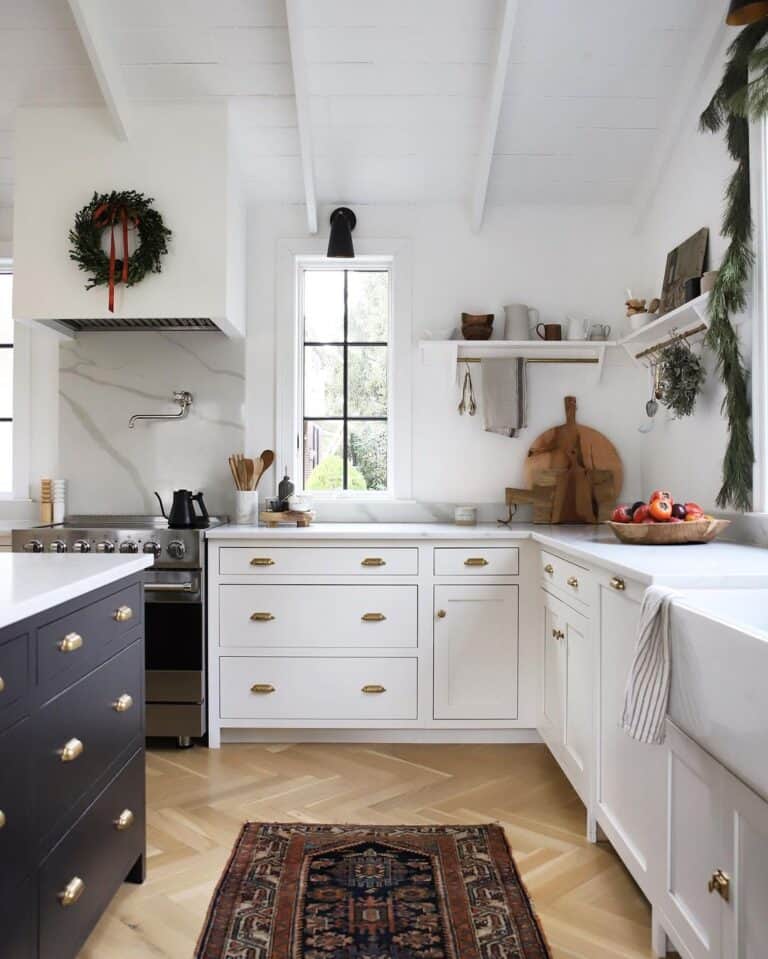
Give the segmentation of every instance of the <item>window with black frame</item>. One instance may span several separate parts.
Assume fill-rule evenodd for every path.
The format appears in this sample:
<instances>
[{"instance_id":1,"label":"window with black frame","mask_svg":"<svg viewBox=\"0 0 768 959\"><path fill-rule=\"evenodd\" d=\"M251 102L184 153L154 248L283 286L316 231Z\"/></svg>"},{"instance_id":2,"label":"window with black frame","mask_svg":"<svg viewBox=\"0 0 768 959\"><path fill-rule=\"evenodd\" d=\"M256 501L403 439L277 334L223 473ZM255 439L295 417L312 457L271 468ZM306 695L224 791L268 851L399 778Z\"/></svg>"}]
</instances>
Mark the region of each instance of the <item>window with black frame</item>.
<instances>
[{"instance_id":1,"label":"window with black frame","mask_svg":"<svg viewBox=\"0 0 768 959\"><path fill-rule=\"evenodd\" d=\"M390 315L390 275L387 269L352 269L304 268L302 272L302 450L303 486L306 491L385 492L388 488L389 458L389 402L388 369Z\"/></svg>"}]
</instances>

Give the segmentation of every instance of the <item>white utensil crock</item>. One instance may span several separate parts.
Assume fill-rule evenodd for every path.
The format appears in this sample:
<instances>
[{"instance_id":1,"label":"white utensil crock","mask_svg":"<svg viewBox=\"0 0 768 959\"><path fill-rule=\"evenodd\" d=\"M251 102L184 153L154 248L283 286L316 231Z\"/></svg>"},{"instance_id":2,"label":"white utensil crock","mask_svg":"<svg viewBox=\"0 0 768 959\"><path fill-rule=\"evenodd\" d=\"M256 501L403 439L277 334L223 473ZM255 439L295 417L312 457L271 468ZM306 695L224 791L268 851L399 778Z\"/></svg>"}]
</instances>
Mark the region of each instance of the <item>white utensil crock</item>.
<instances>
[{"instance_id":1,"label":"white utensil crock","mask_svg":"<svg viewBox=\"0 0 768 959\"><path fill-rule=\"evenodd\" d=\"M240 525L258 525L258 490L235 490L235 515L236 523Z\"/></svg>"}]
</instances>

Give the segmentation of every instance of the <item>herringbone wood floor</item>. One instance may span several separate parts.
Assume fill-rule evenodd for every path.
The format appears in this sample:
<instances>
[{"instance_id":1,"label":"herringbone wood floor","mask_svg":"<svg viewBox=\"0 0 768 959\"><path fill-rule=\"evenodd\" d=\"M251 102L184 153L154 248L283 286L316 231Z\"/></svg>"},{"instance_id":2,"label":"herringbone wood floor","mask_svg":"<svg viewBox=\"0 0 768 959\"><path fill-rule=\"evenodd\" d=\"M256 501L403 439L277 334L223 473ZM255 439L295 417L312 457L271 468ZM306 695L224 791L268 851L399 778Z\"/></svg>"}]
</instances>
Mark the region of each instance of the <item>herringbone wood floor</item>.
<instances>
[{"instance_id":1,"label":"herringbone wood floor","mask_svg":"<svg viewBox=\"0 0 768 959\"><path fill-rule=\"evenodd\" d=\"M215 750L154 749L148 753L148 876L144 886L123 886L81 953L82 959L189 959L211 895L244 820L400 824L500 822L504 827L557 959L646 959L651 955L649 906L609 847L589 845L584 838L584 809L545 747L537 745L231 745Z\"/></svg>"}]
</instances>

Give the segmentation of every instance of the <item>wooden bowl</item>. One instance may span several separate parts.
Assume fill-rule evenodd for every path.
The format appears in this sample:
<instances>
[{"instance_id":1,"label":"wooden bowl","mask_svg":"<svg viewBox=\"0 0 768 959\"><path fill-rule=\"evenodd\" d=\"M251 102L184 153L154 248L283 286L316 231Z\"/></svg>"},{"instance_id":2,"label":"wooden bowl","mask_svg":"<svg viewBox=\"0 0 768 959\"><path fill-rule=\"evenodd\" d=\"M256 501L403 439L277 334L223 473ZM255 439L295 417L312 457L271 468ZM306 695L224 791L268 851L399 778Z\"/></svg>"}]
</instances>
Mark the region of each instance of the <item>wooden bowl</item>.
<instances>
[{"instance_id":1,"label":"wooden bowl","mask_svg":"<svg viewBox=\"0 0 768 959\"><path fill-rule=\"evenodd\" d=\"M710 542L722 533L730 524L728 520L708 519L688 522L675 523L641 524L608 522L607 524L622 543L633 545L668 545L701 544Z\"/></svg>"},{"instance_id":2,"label":"wooden bowl","mask_svg":"<svg viewBox=\"0 0 768 959\"><path fill-rule=\"evenodd\" d=\"M465 339L470 340L486 340L491 338L494 319L494 315L477 315L462 313L462 333Z\"/></svg>"}]
</instances>

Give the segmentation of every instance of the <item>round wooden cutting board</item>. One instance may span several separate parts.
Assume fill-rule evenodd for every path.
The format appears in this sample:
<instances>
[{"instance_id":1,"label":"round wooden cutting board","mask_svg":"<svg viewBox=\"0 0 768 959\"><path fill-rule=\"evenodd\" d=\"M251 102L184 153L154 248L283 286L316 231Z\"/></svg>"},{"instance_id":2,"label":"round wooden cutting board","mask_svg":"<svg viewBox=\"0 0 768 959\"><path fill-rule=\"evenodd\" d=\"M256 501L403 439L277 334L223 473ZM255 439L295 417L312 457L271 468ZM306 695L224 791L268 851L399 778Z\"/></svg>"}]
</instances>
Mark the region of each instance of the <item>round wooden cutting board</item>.
<instances>
[{"instance_id":1,"label":"round wooden cutting board","mask_svg":"<svg viewBox=\"0 0 768 959\"><path fill-rule=\"evenodd\" d=\"M532 489L534 473L544 469L567 469L572 463L568 451L572 450L577 438L580 445L585 469L611 470L614 475L614 488L616 497L620 495L623 484L623 465L616 448L603 434L592 428L581 425L576 422L576 397L565 397L566 423L549 429L536 438L531 445L524 465L525 485Z\"/></svg>"}]
</instances>

